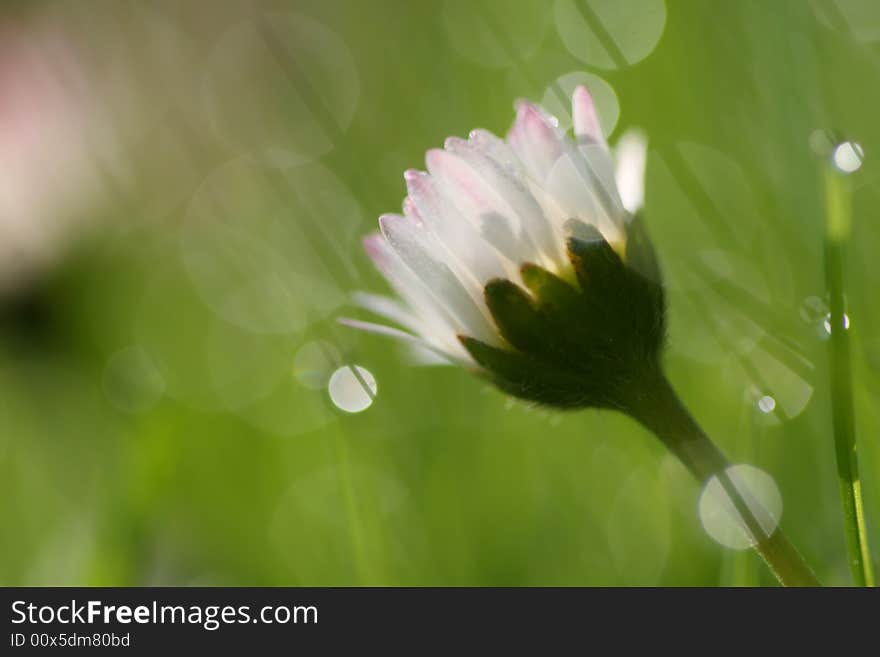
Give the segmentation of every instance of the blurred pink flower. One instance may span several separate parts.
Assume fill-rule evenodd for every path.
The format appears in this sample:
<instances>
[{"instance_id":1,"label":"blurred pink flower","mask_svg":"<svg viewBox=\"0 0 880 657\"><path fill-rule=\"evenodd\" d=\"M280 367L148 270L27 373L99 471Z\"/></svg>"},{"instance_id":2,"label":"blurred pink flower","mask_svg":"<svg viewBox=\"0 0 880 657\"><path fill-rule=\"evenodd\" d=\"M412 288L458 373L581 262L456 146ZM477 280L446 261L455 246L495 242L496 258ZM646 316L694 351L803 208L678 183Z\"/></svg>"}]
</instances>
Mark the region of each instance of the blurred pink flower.
<instances>
[{"instance_id":1,"label":"blurred pink flower","mask_svg":"<svg viewBox=\"0 0 880 657\"><path fill-rule=\"evenodd\" d=\"M76 50L60 32L14 24L0 25L0 292L13 289L38 271L54 262L79 229L84 212L101 187L95 154L102 124L101 113L79 67Z\"/></svg>"}]
</instances>

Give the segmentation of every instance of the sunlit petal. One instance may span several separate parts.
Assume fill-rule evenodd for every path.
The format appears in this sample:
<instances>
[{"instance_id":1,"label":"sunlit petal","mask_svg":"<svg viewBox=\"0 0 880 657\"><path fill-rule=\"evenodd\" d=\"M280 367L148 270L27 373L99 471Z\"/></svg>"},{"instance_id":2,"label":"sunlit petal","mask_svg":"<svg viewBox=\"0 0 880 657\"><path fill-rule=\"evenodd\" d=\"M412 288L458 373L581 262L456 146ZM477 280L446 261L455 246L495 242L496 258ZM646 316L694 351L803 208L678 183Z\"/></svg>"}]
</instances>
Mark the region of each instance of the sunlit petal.
<instances>
[{"instance_id":1,"label":"sunlit petal","mask_svg":"<svg viewBox=\"0 0 880 657\"><path fill-rule=\"evenodd\" d=\"M631 214L635 214L642 207L644 199L644 180L647 152L647 145L644 136L637 132L628 132L621 137L615 149L616 163L615 179L623 207Z\"/></svg>"}]
</instances>

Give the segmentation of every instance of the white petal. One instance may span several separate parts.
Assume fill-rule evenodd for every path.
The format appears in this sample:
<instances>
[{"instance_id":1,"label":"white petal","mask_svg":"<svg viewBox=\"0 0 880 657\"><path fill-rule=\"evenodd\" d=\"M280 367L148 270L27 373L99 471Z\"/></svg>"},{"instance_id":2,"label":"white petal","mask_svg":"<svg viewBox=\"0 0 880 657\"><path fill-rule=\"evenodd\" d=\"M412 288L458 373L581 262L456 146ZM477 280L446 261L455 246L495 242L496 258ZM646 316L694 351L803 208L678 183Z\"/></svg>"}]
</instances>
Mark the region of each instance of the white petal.
<instances>
[{"instance_id":1,"label":"white petal","mask_svg":"<svg viewBox=\"0 0 880 657\"><path fill-rule=\"evenodd\" d=\"M592 97L585 86L579 85L574 91L572 101L574 130L577 149L585 161L587 170L594 183L595 196L609 217L617 220L622 213L622 206L615 182L614 167Z\"/></svg>"},{"instance_id":2,"label":"white petal","mask_svg":"<svg viewBox=\"0 0 880 657\"><path fill-rule=\"evenodd\" d=\"M442 355L435 350L417 345L410 345L408 351L409 358L412 363L417 366L427 367L446 366L456 363L445 351ZM465 350L466 357L470 358ZM473 363L472 358L469 363Z\"/></svg>"},{"instance_id":3,"label":"white petal","mask_svg":"<svg viewBox=\"0 0 880 657\"><path fill-rule=\"evenodd\" d=\"M427 339L442 342L456 341L456 322L419 279L401 259L388 243L384 236L378 233L364 237L363 244L367 254L392 287L421 320L424 330L420 333Z\"/></svg>"},{"instance_id":4,"label":"white petal","mask_svg":"<svg viewBox=\"0 0 880 657\"><path fill-rule=\"evenodd\" d=\"M352 296L353 302L360 307L381 316L420 335L425 333L424 324L421 320L397 301L389 297L363 292L355 292Z\"/></svg>"},{"instance_id":5,"label":"white petal","mask_svg":"<svg viewBox=\"0 0 880 657\"><path fill-rule=\"evenodd\" d=\"M456 329L465 334L493 344L499 344L499 339L491 324L482 299L482 287L469 280L462 281L453 271L442 247L433 236L406 217L399 215L383 215L380 219L381 230L391 246L413 273L417 275L435 298L456 322Z\"/></svg>"},{"instance_id":6,"label":"white petal","mask_svg":"<svg viewBox=\"0 0 880 657\"><path fill-rule=\"evenodd\" d=\"M507 140L513 151L521 162L527 174L538 181L545 179L549 170L564 153L564 143L556 128L548 123L538 108L528 102L520 102L517 107L517 116L511 129L508 134Z\"/></svg>"},{"instance_id":7,"label":"white petal","mask_svg":"<svg viewBox=\"0 0 880 657\"><path fill-rule=\"evenodd\" d=\"M481 129L474 129L469 135L468 144L472 147L482 152L491 158L503 168L514 175L521 176L523 172L520 161L507 143L489 131Z\"/></svg>"},{"instance_id":8,"label":"white petal","mask_svg":"<svg viewBox=\"0 0 880 657\"><path fill-rule=\"evenodd\" d=\"M416 344L421 344L425 341L419 337L396 328L371 322L367 322L351 318L341 317L336 320L339 324L376 334L394 338L404 342Z\"/></svg>"},{"instance_id":9,"label":"white petal","mask_svg":"<svg viewBox=\"0 0 880 657\"><path fill-rule=\"evenodd\" d=\"M606 146L592 143L580 143L577 147L580 158L575 157L580 176L585 181L591 192L593 198L600 210L597 216L596 226L600 229L609 241L614 241L622 235L621 231L624 215L624 209L620 199L616 184L614 172L614 164Z\"/></svg>"},{"instance_id":10,"label":"white petal","mask_svg":"<svg viewBox=\"0 0 880 657\"><path fill-rule=\"evenodd\" d=\"M441 193L438 181L424 172L409 170L405 174L410 199L425 224L466 271L470 272L477 282L484 283L495 277L505 277L508 273L493 248L480 235L478 230L448 198L449 194Z\"/></svg>"},{"instance_id":11,"label":"white petal","mask_svg":"<svg viewBox=\"0 0 880 657\"><path fill-rule=\"evenodd\" d=\"M644 180L647 152L647 145L644 136L636 131L629 131L619 138L615 149L616 161L616 183L623 206L630 214L634 214L642 208L644 197Z\"/></svg>"},{"instance_id":12,"label":"white petal","mask_svg":"<svg viewBox=\"0 0 880 657\"><path fill-rule=\"evenodd\" d=\"M606 142L599 121L595 106L591 95L585 86L579 85L574 91L572 101L572 113L575 138L578 143L594 143L606 147Z\"/></svg>"},{"instance_id":13,"label":"white petal","mask_svg":"<svg viewBox=\"0 0 880 657\"><path fill-rule=\"evenodd\" d=\"M440 194L449 202L458 218L467 221L480 236L508 259L509 270L503 276L511 275L520 263L537 257L536 249L528 234L523 231L519 220L506 201L459 156L448 151L434 149L427 152L426 159L429 170Z\"/></svg>"},{"instance_id":14,"label":"white petal","mask_svg":"<svg viewBox=\"0 0 880 657\"><path fill-rule=\"evenodd\" d=\"M545 193L534 192L559 227L568 219L576 218L596 226L610 242L620 241L622 234L620 227L623 213L614 182L612 161L604 147L593 143L584 143L578 148L563 138L536 107L527 103L520 103L516 120L508 138L514 151L521 159L528 174Z\"/></svg>"},{"instance_id":15,"label":"white petal","mask_svg":"<svg viewBox=\"0 0 880 657\"><path fill-rule=\"evenodd\" d=\"M541 207L520 177L500 165L483 151L462 140L452 139L446 141L448 152L453 154L452 160L459 159L466 167L448 167L452 169L459 169L463 179L462 187L478 189L485 201L488 218L504 217L511 227L516 229L520 240L530 241L540 250L546 260L559 263L564 257L564 249L558 231L554 230L545 216ZM539 254L534 254L530 261L540 264L545 264ZM449 155L435 165L439 168L449 159Z\"/></svg>"},{"instance_id":16,"label":"white petal","mask_svg":"<svg viewBox=\"0 0 880 657\"><path fill-rule=\"evenodd\" d=\"M472 360L464 349L459 345L458 349L435 345L419 337L392 327L370 322L366 322L350 318L338 318L337 322L342 325L378 335L392 338L418 349L425 350L451 362L472 362Z\"/></svg>"},{"instance_id":17,"label":"white petal","mask_svg":"<svg viewBox=\"0 0 880 657\"><path fill-rule=\"evenodd\" d=\"M416 221L423 222L423 219L414 200L410 196L406 196L402 204L402 207L404 215L409 217ZM407 174L405 172L405 179Z\"/></svg>"}]
</instances>

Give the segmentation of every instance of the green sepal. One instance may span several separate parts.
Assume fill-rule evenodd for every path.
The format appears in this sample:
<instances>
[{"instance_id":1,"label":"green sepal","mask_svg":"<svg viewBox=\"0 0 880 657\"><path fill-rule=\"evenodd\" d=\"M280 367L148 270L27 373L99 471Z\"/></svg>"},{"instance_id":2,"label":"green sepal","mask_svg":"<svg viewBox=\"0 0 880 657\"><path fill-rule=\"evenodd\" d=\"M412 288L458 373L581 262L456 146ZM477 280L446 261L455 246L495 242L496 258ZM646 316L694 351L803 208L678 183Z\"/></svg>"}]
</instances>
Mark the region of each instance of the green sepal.
<instances>
[{"instance_id":1,"label":"green sepal","mask_svg":"<svg viewBox=\"0 0 880 657\"><path fill-rule=\"evenodd\" d=\"M563 277L529 262L521 267L523 289L510 281L498 279L489 282L484 289L486 302L500 332L509 345L496 347L467 336L459 339L489 379L509 394L538 403L564 408L580 407L625 408L633 390L641 379L657 371L665 335L665 313L663 291L659 284L628 265L597 231L584 224L569 221L573 233L567 244L575 283L570 285Z\"/></svg>"},{"instance_id":2,"label":"green sepal","mask_svg":"<svg viewBox=\"0 0 880 657\"><path fill-rule=\"evenodd\" d=\"M521 266L521 277L525 285L535 298L539 307L547 309L555 309L570 308L576 306L578 301L578 291L568 283L546 269L532 263L527 263Z\"/></svg>"},{"instance_id":3,"label":"green sepal","mask_svg":"<svg viewBox=\"0 0 880 657\"><path fill-rule=\"evenodd\" d=\"M521 275L526 286L534 297L538 311L551 328L548 333L559 346L556 353L562 353L564 358L572 362L579 362L585 355L584 348L594 342L595 322L590 322L588 305L581 290L558 276L534 264L528 263L521 267Z\"/></svg>"},{"instance_id":4,"label":"green sepal","mask_svg":"<svg viewBox=\"0 0 880 657\"><path fill-rule=\"evenodd\" d=\"M578 408L593 406L610 408L617 407L609 390L598 385L595 379L562 369L553 363L521 352L495 347L469 336L459 336L460 342L481 367L483 373L496 387L513 396L539 404L561 408Z\"/></svg>"},{"instance_id":5,"label":"green sepal","mask_svg":"<svg viewBox=\"0 0 880 657\"><path fill-rule=\"evenodd\" d=\"M618 255L602 236L596 228L576 221L569 221L566 226L572 233L567 242L569 258L574 268L579 283L583 291L598 290L606 290L613 286L625 266Z\"/></svg>"},{"instance_id":6,"label":"green sepal","mask_svg":"<svg viewBox=\"0 0 880 657\"><path fill-rule=\"evenodd\" d=\"M503 279L495 279L488 282L484 289L484 295L488 307L502 336L516 348L527 353L544 351L546 337L546 323L539 315L532 299L526 292L509 280Z\"/></svg>"},{"instance_id":7,"label":"green sepal","mask_svg":"<svg viewBox=\"0 0 880 657\"><path fill-rule=\"evenodd\" d=\"M597 344L604 344L609 351L624 348L631 350L634 358L658 357L665 339L665 301L662 287L658 279L650 279L624 261L595 228L576 222L568 222L573 235L568 242L569 255L582 289L584 305L598 319L591 324ZM648 257L643 251L640 256Z\"/></svg>"}]
</instances>

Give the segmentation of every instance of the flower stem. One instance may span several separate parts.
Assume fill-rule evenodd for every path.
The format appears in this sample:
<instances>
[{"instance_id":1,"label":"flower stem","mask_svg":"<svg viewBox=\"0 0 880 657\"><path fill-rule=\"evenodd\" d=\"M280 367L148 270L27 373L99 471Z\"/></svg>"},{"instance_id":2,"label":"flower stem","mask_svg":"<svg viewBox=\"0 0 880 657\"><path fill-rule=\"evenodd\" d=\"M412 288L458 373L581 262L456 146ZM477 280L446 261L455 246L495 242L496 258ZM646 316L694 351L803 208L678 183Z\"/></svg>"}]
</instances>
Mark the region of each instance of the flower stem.
<instances>
[{"instance_id":1,"label":"flower stem","mask_svg":"<svg viewBox=\"0 0 880 657\"><path fill-rule=\"evenodd\" d=\"M829 168L825 175L826 207L825 256L826 282L830 299L830 314L827 325L830 329L829 352L833 432L849 562L853 580L856 586L874 586L874 580L865 524L856 443L848 327L849 321L845 313L843 274L844 252L849 233L851 218L851 195L848 178Z\"/></svg>"},{"instance_id":2,"label":"flower stem","mask_svg":"<svg viewBox=\"0 0 880 657\"><path fill-rule=\"evenodd\" d=\"M752 539L754 548L783 586L820 586L819 582L799 553L778 528L768 535L756 517L756 499L732 481L728 473L730 464L722 452L705 434L680 400L666 377L658 370L639 383L637 393L629 398L634 400L627 412L653 432L688 469L702 486L715 476L735 508Z\"/></svg>"}]
</instances>

